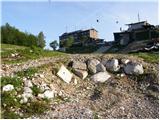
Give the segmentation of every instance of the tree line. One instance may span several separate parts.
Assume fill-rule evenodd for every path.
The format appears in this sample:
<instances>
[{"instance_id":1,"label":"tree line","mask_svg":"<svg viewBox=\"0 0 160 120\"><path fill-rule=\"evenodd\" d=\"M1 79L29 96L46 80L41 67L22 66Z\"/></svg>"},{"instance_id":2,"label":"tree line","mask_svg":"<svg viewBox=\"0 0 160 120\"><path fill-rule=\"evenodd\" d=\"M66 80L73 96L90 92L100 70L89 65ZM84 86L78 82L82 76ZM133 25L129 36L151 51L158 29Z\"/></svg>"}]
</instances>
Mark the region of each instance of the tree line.
<instances>
[{"instance_id":1,"label":"tree line","mask_svg":"<svg viewBox=\"0 0 160 120\"><path fill-rule=\"evenodd\" d=\"M37 35L37 36L27 32L23 32L13 26L12 26L7 23L5 25L1 26L1 43L10 44L18 45L23 46L30 46L28 47L34 46L42 48L46 47L45 46L45 37L42 31Z\"/></svg>"}]
</instances>

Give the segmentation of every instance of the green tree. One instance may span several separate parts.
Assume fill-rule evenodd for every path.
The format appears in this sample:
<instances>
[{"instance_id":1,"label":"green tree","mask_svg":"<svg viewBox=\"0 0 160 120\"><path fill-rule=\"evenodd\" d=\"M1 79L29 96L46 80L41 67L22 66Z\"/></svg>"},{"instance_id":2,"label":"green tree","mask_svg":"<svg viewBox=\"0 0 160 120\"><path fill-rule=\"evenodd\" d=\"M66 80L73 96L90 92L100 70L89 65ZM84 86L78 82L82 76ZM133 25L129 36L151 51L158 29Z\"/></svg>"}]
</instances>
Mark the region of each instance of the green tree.
<instances>
[{"instance_id":1,"label":"green tree","mask_svg":"<svg viewBox=\"0 0 160 120\"><path fill-rule=\"evenodd\" d=\"M13 26L10 26L7 22L5 25L1 26L1 42L7 44L23 45L24 46L37 46L38 48L38 44L37 40L38 42L38 37L32 34L26 33L28 32L23 32Z\"/></svg>"},{"instance_id":2,"label":"green tree","mask_svg":"<svg viewBox=\"0 0 160 120\"><path fill-rule=\"evenodd\" d=\"M64 47L68 48L72 46L74 42L74 39L71 35L69 38L68 37L66 41L64 41Z\"/></svg>"},{"instance_id":3,"label":"green tree","mask_svg":"<svg viewBox=\"0 0 160 120\"><path fill-rule=\"evenodd\" d=\"M40 32L38 35L37 46L41 48L44 48L45 46L45 37L43 33L44 32Z\"/></svg>"},{"instance_id":4,"label":"green tree","mask_svg":"<svg viewBox=\"0 0 160 120\"><path fill-rule=\"evenodd\" d=\"M52 47L54 51L55 51L58 46L57 40L54 40L54 41L50 43L50 47Z\"/></svg>"}]
</instances>

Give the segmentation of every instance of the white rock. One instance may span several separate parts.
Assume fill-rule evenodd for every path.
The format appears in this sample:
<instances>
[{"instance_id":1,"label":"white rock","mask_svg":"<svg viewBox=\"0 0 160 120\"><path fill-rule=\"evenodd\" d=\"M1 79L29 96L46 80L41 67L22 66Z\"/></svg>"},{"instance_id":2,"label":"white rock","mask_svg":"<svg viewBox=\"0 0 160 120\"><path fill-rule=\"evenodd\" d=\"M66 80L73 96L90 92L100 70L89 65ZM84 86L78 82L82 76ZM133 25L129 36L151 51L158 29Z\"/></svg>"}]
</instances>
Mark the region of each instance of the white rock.
<instances>
[{"instance_id":1,"label":"white rock","mask_svg":"<svg viewBox=\"0 0 160 120\"><path fill-rule=\"evenodd\" d=\"M89 60L88 63L88 67L89 71L93 74L97 72L97 68L95 67L101 62L96 59L91 59L93 60Z\"/></svg>"},{"instance_id":2,"label":"white rock","mask_svg":"<svg viewBox=\"0 0 160 120\"><path fill-rule=\"evenodd\" d=\"M101 63L99 63L96 67L96 72L105 72L106 70L105 66Z\"/></svg>"},{"instance_id":3,"label":"white rock","mask_svg":"<svg viewBox=\"0 0 160 120\"><path fill-rule=\"evenodd\" d=\"M38 94L39 99L40 98L44 98L44 94Z\"/></svg>"},{"instance_id":4,"label":"white rock","mask_svg":"<svg viewBox=\"0 0 160 120\"><path fill-rule=\"evenodd\" d=\"M59 77L67 83L70 83L71 79L72 79L73 75L63 64L57 74Z\"/></svg>"},{"instance_id":5,"label":"white rock","mask_svg":"<svg viewBox=\"0 0 160 120\"><path fill-rule=\"evenodd\" d=\"M38 73L35 73L34 76L38 76Z\"/></svg>"},{"instance_id":6,"label":"white rock","mask_svg":"<svg viewBox=\"0 0 160 120\"><path fill-rule=\"evenodd\" d=\"M32 93L25 93L25 92L22 94L22 98L33 98L33 97Z\"/></svg>"},{"instance_id":7,"label":"white rock","mask_svg":"<svg viewBox=\"0 0 160 120\"><path fill-rule=\"evenodd\" d=\"M131 62L129 62L124 68L125 73L128 74L135 74L133 75L143 74L144 72L142 64L135 63Z\"/></svg>"},{"instance_id":8,"label":"white rock","mask_svg":"<svg viewBox=\"0 0 160 120\"><path fill-rule=\"evenodd\" d=\"M43 74L39 74L40 77L43 78L44 78L44 75Z\"/></svg>"},{"instance_id":9,"label":"white rock","mask_svg":"<svg viewBox=\"0 0 160 120\"><path fill-rule=\"evenodd\" d=\"M106 65L107 70L112 71L118 71L120 68L119 63L117 59L112 59L107 61L105 67Z\"/></svg>"},{"instance_id":10,"label":"white rock","mask_svg":"<svg viewBox=\"0 0 160 120\"><path fill-rule=\"evenodd\" d=\"M77 61L73 61L73 63L72 68L82 70L87 70L87 66L86 63L81 62Z\"/></svg>"},{"instance_id":11,"label":"white rock","mask_svg":"<svg viewBox=\"0 0 160 120\"><path fill-rule=\"evenodd\" d=\"M126 75L122 73L121 75L120 73L120 77L124 77Z\"/></svg>"},{"instance_id":12,"label":"white rock","mask_svg":"<svg viewBox=\"0 0 160 120\"><path fill-rule=\"evenodd\" d=\"M122 64L126 65L126 64L130 62L130 60L128 59L123 58L125 59L121 59Z\"/></svg>"},{"instance_id":13,"label":"white rock","mask_svg":"<svg viewBox=\"0 0 160 120\"><path fill-rule=\"evenodd\" d=\"M21 104L26 103L28 102L28 98L25 97L21 99L20 102Z\"/></svg>"},{"instance_id":14,"label":"white rock","mask_svg":"<svg viewBox=\"0 0 160 120\"><path fill-rule=\"evenodd\" d=\"M31 81L32 80L28 80L24 81L25 88L26 87L33 87L33 85Z\"/></svg>"},{"instance_id":15,"label":"white rock","mask_svg":"<svg viewBox=\"0 0 160 120\"><path fill-rule=\"evenodd\" d=\"M16 96L19 98L20 98L23 96L21 95Z\"/></svg>"},{"instance_id":16,"label":"white rock","mask_svg":"<svg viewBox=\"0 0 160 120\"><path fill-rule=\"evenodd\" d=\"M2 91L12 91L14 88L14 86L10 84L6 84L8 85L3 86Z\"/></svg>"},{"instance_id":17,"label":"white rock","mask_svg":"<svg viewBox=\"0 0 160 120\"><path fill-rule=\"evenodd\" d=\"M25 77L21 80L26 81L28 79Z\"/></svg>"},{"instance_id":18,"label":"white rock","mask_svg":"<svg viewBox=\"0 0 160 120\"><path fill-rule=\"evenodd\" d=\"M17 56L15 54L11 54L12 58L13 57Z\"/></svg>"},{"instance_id":19,"label":"white rock","mask_svg":"<svg viewBox=\"0 0 160 120\"><path fill-rule=\"evenodd\" d=\"M127 60L124 61L124 64L126 64L130 62L131 61L127 59Z\"/></svg>"},{"instance_id":20,"label":"white rock","mask_svg":"<svg viewBox=\"0 0 160 120\"><path fill-rule=\"evenodd\" d=\"M45 98L49 99L54 98L54 91L53 91L48 90L43 93L44 94L44 98Z\"/></svg>"},{"instance_id":21,"label":"white rock","mask_svg":"<svg viewBox=\"0 0 160 120\"><path fill-rule=\"evenodd\" d=\"M108 72L100 72L95 74L91 77L91 81L92 80L96 82L102 82L102 83L106 81L111 77Z\"/></svg>"},{"instance_id":22,"label":"white rock","mask_svg":"<svg viewBox=\"0 0 160 120\"><path fill-rule=\"evenodd\" d=\"M74 84L77 85L77 83L78 83L76 78L74 78Z\"/></svg>"},{"instance_id":23,"label":"white rock","mask_svg":"<svg viewBox=\"0 0 160 120\"><path fill-rule=\"evenodd\" d=\"M84 79L88 76L88 72L87 71L79 70L75 69L74 73L82 79Z\"/></svg>"},{"instance_id":24,"label":"white rock","mask_svg":"<svg viewBox=\"0 0 160 120\"><path fill-rule=\"evenodd\" d=\"M24 87L24 93L32 93L32 89L28 87Z\"/></svg>"}]
</instances>

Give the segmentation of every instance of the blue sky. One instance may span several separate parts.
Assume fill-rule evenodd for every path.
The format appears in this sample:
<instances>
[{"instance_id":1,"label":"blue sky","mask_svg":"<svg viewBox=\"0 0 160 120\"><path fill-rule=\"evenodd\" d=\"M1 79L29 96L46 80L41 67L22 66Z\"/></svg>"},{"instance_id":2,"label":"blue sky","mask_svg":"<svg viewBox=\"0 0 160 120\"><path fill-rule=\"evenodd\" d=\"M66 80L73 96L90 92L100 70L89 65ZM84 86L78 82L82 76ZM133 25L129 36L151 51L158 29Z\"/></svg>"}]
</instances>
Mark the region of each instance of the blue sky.
<instances>
[{"instance_id":1,"label":"blue sky","mask_svg":"<svg viewBox=\"0 0 160 120\"><path fill-rule=\"evenodd\" d=\"M21 2L16 1L12 2L10 1L6 2L2 2L1 11L2 9L1 16L2 25L8 22L9 24L14 26L22 31L26 31L32 33L36 35L41 31L43 31L46 37L46 48L49 49L49 43L54 40L59 40L59 36L63 33L67 31L68 32L81 29L88 29L92 27L98 30L99 34L99 38L103 38L107 41L111 41L114 39L113 32L117 32L120 28L124 29L128 28L124 24L136 22L138 21L137 15L140 14L140 20L146 20L150 23L155 25L159 24L158 21L158 2L154 1L155 2L133 2L135 1L129 2L125 1L121 2L118 1L114 2L109 1L93 2L71 2L73 1L68 2L60 1L62 2L54 1L50 0L50 2L46 2L36 1L32 0L30 3L25 1ZM99 23L96 22L97 18L99 21ZM115 22L118 21L118 24Z\"/></svg>"}]
</instances>

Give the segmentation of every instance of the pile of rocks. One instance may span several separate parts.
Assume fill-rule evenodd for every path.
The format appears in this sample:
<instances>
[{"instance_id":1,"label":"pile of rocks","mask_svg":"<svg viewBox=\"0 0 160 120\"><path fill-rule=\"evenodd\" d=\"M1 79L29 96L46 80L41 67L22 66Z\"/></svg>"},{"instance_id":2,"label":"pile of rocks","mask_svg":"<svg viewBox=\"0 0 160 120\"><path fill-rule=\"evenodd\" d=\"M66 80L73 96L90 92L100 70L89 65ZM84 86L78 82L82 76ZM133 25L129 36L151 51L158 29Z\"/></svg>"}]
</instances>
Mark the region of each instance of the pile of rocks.
<instances>
[{"instance_id":1,"label":"pile of rocks","mask_svg":"<svg viewBox=\"0 0 160 120\"><path fill-rule=\"evenodd\" d=\"M79 61L73 61L70 63L71 65L72 72L76 75L82 79L85 79L89 74L91 75L90 79L96 82L104 82L111 78L111 74L109 73L115 73L117 72L123 74L124 77L125 73L127 75L136 75L143 74L144 72L142 64L128 60L129 59L122 59L120 60L112 58L113 59L98 61L100 60L94 59L90 59L83 62ZM61 79L68 83L72 80L73 74L63 65L62 65L57 74Z\"/></svg>"}]
</instances>

